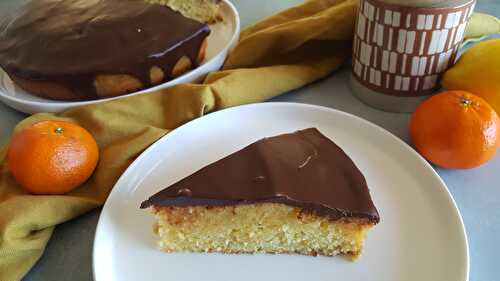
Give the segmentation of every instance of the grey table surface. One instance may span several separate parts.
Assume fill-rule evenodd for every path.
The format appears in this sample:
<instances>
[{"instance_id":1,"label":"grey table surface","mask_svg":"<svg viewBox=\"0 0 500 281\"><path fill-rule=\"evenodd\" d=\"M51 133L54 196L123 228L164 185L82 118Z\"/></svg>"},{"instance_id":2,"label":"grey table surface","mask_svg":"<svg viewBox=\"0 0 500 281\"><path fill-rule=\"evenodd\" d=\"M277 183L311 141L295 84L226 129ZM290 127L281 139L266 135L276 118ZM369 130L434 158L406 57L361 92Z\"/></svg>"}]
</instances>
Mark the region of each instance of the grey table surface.
<instances>
[{"instance_id":1,"label":"grey table surface","mask_svg":"<svg viewBox=\"0 0 500 281\"><path fill-rule=\"evenodd\" d=\"M465 223L469 240L471 263L470 281L500 281L500 209L500 155L480 168L463 171L435 169L446 183L457 203ZM96 210L74 220L58 226L43 255L36 265L24 279L26 281L42 281L71 280L75 281L92 280L92 249L94 234L100 211ZM327 78L298 90L285 94L272 100L313 104L334 108L357 115L383 127L402 139L408 142L408 129L409 115L389 113L376 110L361 103L351 95L348 85L349 68L345 67ZM297 0L233 0L240 13L243 26L251 24L261 18L303 1ZM0 103L0 142L6 140L15 124L27 116ZM476 11L484 12L500 16L500 0L478 0ZM11 11L21 1L17 0L0 0L0 13Z\"/></svg>"}]
</instances>

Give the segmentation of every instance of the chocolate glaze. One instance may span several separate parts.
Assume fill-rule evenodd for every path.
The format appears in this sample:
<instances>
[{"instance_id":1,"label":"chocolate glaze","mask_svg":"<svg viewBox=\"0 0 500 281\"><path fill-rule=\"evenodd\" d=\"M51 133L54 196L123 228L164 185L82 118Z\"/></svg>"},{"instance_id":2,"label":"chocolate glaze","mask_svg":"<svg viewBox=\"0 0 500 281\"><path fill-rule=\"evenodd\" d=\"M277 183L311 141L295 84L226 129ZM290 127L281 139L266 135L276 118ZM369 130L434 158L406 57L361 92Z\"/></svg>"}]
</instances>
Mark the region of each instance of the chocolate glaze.
<instances>
[{"instance_id":1,"label":"chocolate glaze","mask_svg":"<svg viewBox=\"0 0 500 281\"><path fill-rule=\"evenodd\" d=\"M365 178L349 157L334 143L313 127L298 132L262 139L233 154L205 167L191 175L152 196L141 204L141 208L147 208L151 206L225 206L266 202L281 203L298 207L321 216L326 216L332 219L338 219L346 217L366 218L373 223L379 223L379 215L371 199Z\"/></svg>"},{"instance_id":2,"label":"chocolate glaze","mask_svg":"<svg viewBox=\"0 0 500 281\"><path fill-rule=\"evenodd\" d=\"M0 65L6 72L25 79L41 81L51 81L61 83L78 95L82 99L98 98L94 84L95 77L100 74L128 74L140 80L145 88L151 86L149 75L151 67L156 66L161 68L168 80L177 61L184 55L190 58L193 64L197 64L197 56L204 39L209 35L210 31L207 25L187 18L165 6L147 3L142 0L31 0L0 26Z\"/></svg>"}]
</instances>

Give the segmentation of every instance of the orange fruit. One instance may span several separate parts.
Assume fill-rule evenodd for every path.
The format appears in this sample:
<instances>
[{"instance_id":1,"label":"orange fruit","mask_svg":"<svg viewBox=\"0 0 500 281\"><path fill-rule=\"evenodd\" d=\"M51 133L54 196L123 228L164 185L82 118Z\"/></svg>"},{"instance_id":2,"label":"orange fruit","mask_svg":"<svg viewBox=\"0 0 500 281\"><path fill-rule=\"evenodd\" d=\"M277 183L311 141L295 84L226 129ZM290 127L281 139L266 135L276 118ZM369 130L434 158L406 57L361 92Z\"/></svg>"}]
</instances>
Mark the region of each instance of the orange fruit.
<instances>
[{"instance_id":1,"label":"orange fruit","mask_svg":"<svg viewBox=\"0 0 500 281\"><path fill-rule=\"evenodd\" d=\"M23 129L14 135L10 144L7 156L7 162L8 168L17 182L29 192L35 194L63 194L69 192L83 183L91 176L97 164L99 156L98 147L94 138L87 130L75 124L61 121L43 121Z\"/></svg>"},{"instance_id":2,"label":"orange fruit","mask_svg":"<svg viewBox=\"0 0 500 281\"><path fill-rule=\"evenodd\" d=\"M444 168L455 169L466 169L476 167L492 159L500 145L500 119L493 108L484 99L464 91L448 91L436 95L423 102L412 115L410 125L410 137L415 147L423 157L435 164Z\"/></svg>"}]
</instances>

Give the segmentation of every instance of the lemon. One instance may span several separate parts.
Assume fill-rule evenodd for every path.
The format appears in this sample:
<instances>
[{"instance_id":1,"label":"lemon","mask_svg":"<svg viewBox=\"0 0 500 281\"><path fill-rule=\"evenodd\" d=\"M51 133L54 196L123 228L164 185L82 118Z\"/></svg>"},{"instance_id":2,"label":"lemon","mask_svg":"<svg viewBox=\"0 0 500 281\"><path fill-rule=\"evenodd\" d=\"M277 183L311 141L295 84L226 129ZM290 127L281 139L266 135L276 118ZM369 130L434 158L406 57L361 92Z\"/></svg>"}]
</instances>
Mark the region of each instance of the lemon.
<instances>
[{"instance_id":1,"label":"lemon","mask_svg":"<svg viewBox=\"0 0 500 281\"><path fill-rule=\"evenodd\" d=\"M500 115L500 39L493 39L478 43L469 49L463 54L455 65L446 71L441 82L444 87L450 90L463 90L468 91L481 97L487 101L495 110Z\"/></svg>"}]
</instances>

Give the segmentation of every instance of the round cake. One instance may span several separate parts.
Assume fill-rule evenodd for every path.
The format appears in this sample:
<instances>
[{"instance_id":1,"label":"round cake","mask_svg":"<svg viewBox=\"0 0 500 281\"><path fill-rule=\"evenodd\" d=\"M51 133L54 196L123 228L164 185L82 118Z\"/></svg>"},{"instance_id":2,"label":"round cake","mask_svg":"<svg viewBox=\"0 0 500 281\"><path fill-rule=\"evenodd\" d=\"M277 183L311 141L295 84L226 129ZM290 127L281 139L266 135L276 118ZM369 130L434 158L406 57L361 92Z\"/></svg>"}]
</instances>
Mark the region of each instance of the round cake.
<instances>
[{"instance_id":1,"label":"round cake","mask_svg":"<svg viewBox=\"0 0 500 281\"><path fill-rule=\"evenodd\" d=\"M88 100L111 97L126 94L150 87L174 78L195 67L204 59L207 38L210 32L208 25L198 20L189 18L167 6L138 0L31 0L11 17L0 24L0 66L19 87L37 96L58 100Z\"/></svg>"}]
</instances>

